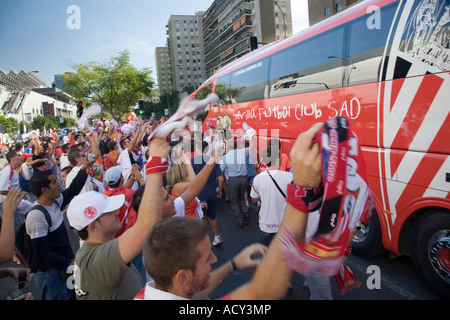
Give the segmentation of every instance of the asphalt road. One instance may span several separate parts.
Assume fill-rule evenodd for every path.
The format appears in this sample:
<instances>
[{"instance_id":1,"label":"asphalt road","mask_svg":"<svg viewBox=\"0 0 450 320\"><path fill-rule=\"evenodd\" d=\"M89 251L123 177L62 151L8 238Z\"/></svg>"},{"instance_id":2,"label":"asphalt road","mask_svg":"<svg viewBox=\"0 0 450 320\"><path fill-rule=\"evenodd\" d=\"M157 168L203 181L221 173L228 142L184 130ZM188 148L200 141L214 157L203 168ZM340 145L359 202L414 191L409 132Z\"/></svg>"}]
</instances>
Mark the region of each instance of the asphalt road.
<instances>
[{"instance_id":1,"label":"asphalt road","mask_svg":"<svg viewBox=\"0 0 450 320\"><path fill-rule=\"evenodd\" d=\"M361 283L360 287L342 296L334 278L330 279L332 289L333 299L338 300L440 300L440 298L423 283L415 270L411 259L407 257L398 257L393 259L387 254L371 260L364 260L352 255L348 258L347 263L355 273ZM221 236L224 240L223 244L212 248L218 259L217 267L236 254L247 245L258 241L258 224L256 208L251 208L249 224L239 229L234 223L231 213L229 203L218 199L218 210L217 214ZM212 300L223 296L229 292L250 280L254 270L252 269L239 270L228 276L216 289L211 295ZM309 289L304 286L304 278L299 274L295 274L292 280L292 286L284 300L309 300ZM9 278L0 279L0 301L8 296L8 288L15 282ZM71 242L74 248L78 248L78 240L76 235L70 230ZM40 299L39 294L32 281L30 285L35 301ZM379 277L374 281L374 269L378 270ZM2 267L10 266L15 267L15 263L2 264ZM211 230L210 235L212 240L213 235Z\"/></svg>"},{"instance_id":2,"label":"asphalt road","mask_svg":"<svg viewBox=\"0 0 450 320\"><path fill-rule=\"evenodd\" d=\"M407 256L393 258L388 253L370 260L363 260L351 254L347 259L346 264L350 266L360 282L360 287L342 295L334 278L330 278L333 298L337 300L437 300L441 299L422 282L414 267L412 260ZM241 229L235 225L231 214L229 203L218 200L218 215L220 231L225 242L220 246L214 247L213 251L219 259L218 264L224 263L247 245L258 241L258 221L256 209L250 210L251 214L249 224ZM216 289L210 298L218 298L251 279L254 270L240 270L228 276ZM287 300L302 300L309 299L310 294L308 288L304 286L304 277L296 272L291 282L292 286L285 298ZM373 278L379 273L379 279Z\"/></svg>"}]
</instances>

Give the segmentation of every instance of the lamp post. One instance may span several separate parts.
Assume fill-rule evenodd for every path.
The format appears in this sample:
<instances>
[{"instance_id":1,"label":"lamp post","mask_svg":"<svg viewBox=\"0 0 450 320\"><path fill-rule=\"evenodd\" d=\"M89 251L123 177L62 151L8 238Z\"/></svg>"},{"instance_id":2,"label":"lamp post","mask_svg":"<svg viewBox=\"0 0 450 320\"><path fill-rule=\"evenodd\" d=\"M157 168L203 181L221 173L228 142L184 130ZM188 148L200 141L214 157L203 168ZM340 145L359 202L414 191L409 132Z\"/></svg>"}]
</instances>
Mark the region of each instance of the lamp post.
<instances>
[{"instance_id":1,"label":"lamp post","mask_svg":"<svg viewBox=\"0 0 450 320\"><path fill-rule=\"evenodd\" d=\"M26 133L26 128L24 114L23 105L23 101L25 97L26 96L24 96L21 101L19 106L21 110L22 120L23 127L22 130L23 128L23 133ZM27 73L30 75L33 73L39 73L39 71L35 70L36 71L31 71ZM26 89L24 94L25 95L26 93Z\"/></svg>"}]
</instances>

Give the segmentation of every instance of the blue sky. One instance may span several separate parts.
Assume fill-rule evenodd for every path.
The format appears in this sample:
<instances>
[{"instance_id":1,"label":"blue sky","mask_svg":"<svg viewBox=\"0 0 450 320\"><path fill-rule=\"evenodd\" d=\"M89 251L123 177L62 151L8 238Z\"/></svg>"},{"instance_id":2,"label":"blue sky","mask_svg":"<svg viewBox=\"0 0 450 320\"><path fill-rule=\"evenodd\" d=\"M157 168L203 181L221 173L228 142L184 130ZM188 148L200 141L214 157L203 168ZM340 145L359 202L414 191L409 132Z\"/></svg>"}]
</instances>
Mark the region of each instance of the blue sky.
<instances>
[{"instance_id":1,"label":"blue sky","mask_svg":"<svg viewBox=\"0 0 450 320\"><path fill-rule=\"evenodd\" d=\"M156 80L154 53L156 47L165 46L166 40L166 25L170 15L185 14L193 14L197 11L204 11L212 4L214 0L168 0L164 1L146 0L0 0L0 69L8 73L12 69L18 72L22 69L28 72L38 70L37 76L50 87L54 75L72 70L69 65L73 63L84 63L90 61L104 62L127 48L130 53L131 63L138 68L148 67L153 70L153 76ZM291 0L293 15L294 33L307 27L307 0ZM67 22L75 13L66 10L72 5L77 5L80 11L80 29L68 29Z\"/></svg>"}]
</instances>

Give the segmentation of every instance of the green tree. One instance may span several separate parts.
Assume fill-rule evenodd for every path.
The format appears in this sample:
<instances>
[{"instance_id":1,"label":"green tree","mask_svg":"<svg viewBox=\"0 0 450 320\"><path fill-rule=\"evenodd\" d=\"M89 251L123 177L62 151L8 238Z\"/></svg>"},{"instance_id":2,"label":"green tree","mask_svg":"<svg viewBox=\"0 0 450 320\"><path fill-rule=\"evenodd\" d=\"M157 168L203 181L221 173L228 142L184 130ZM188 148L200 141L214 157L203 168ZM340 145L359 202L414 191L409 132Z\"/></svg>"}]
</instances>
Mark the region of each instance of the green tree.
<instances>
[{"instance_id":1,"label":"green tree","mask_svg":"<svg viewBox=\"0 0 450 320\"><path fill-rule=\"evenodd\" d=\"M20 129L19 122L14 118L6 118L5 116L1 115L0 116L0 125L3 125L4 127L4 132L7 133L14 133L12 132L17 131Z\"/></svg>"},{"instance_id":2,"label":"green tree","mask_svg":"<svg viewBox=\"0 0 450 320\"><path fill-rule=\"evenodd\" d=\"M71 66L75 72L62 74L64 90L71 95L84 102L86 108L92 103L99 103L102 107L102 113L109 115L119 120L123 118L138 102L141 99L152 96L154 91L153 87L154 81L151 76L152 70L145 68L139 70L130 64L130 58L129 53L126 49L116 57L112 57L108 62L103 64L94 61L81 64L74 64Z\"/></svg>"},{"instance_id":3,"label":"green tree","mask_svg":"<svg viewBox=\"0 0 450 320\"><path fill-rule=\"evenodd\" d=\"M45 117L43 116L38 116L34 117L31 125L32 129L38 129L43 130L43 129L45 125Z\"/></svg>"},{"instance_id":4,"label":"green tree","mask_svg":"<svg viewBox=\"0 0 450 320\"><path fill-rule=\"evenodd\" d=\"M44 117L45 119L45 123L46 129L55 129L59 128L59 118L55 116L51 115L49 115Z\"/></svg>"},{"instance_id":5,"label":"green tree","mask_svg":"<svg viewBox=\"0 0 450 320\"><path fill-rule=\"evenodd\" d=\"M187 86L185 86L182 91L188 93L186 94L190 94L196 90L195 86L191 85Z\"/></svg>"},{"instance_id":6,"label":"green tree","mask_svg":"<svg viewBox=\"0 0 450 320\"><path fill-rule=\"evenodd\" d=\"M33 118L33 121L31 125L32 129L38 129L43 130L45 125L46 130L47 129L55 129L59 127L58 118L55 116L47 115L49 116L37 116Z\"/></svg>"},{"instance_id":7,"label":"green tree","mask_svg":"<svg viewBox=\"0 0 450 320\"><path fill-rule=\"evenodd\" d=\"M74 127L78 124L76 124L76 120L72 118L64 118L64 122L61 125L61 127L68 128Z\"/></svg>"}]
</instances>

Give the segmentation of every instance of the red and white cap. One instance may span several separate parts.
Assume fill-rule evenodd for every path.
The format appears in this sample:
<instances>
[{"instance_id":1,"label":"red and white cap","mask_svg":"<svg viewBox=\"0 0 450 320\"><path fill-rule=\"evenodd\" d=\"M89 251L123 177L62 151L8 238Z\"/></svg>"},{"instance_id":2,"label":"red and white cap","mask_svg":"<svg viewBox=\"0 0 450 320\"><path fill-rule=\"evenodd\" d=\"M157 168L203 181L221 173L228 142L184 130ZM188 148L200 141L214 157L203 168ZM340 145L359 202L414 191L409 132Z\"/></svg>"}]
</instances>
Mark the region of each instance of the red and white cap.
<instances>
[{"instance_id":1,"label":"red and white cap","mask_svg":"<svg viewBox=\"0 0 450 320\"><path fill-rule=\"evenodd\" d=\"M121 208L125 201L125 196L122 194L109 197L101 193L94 191L89 191L75 196L71 201L67 211L68 220L71 227L78 231L82 230L91 223L101 216L101 215Z\"/></svg>"}]
</instances>

